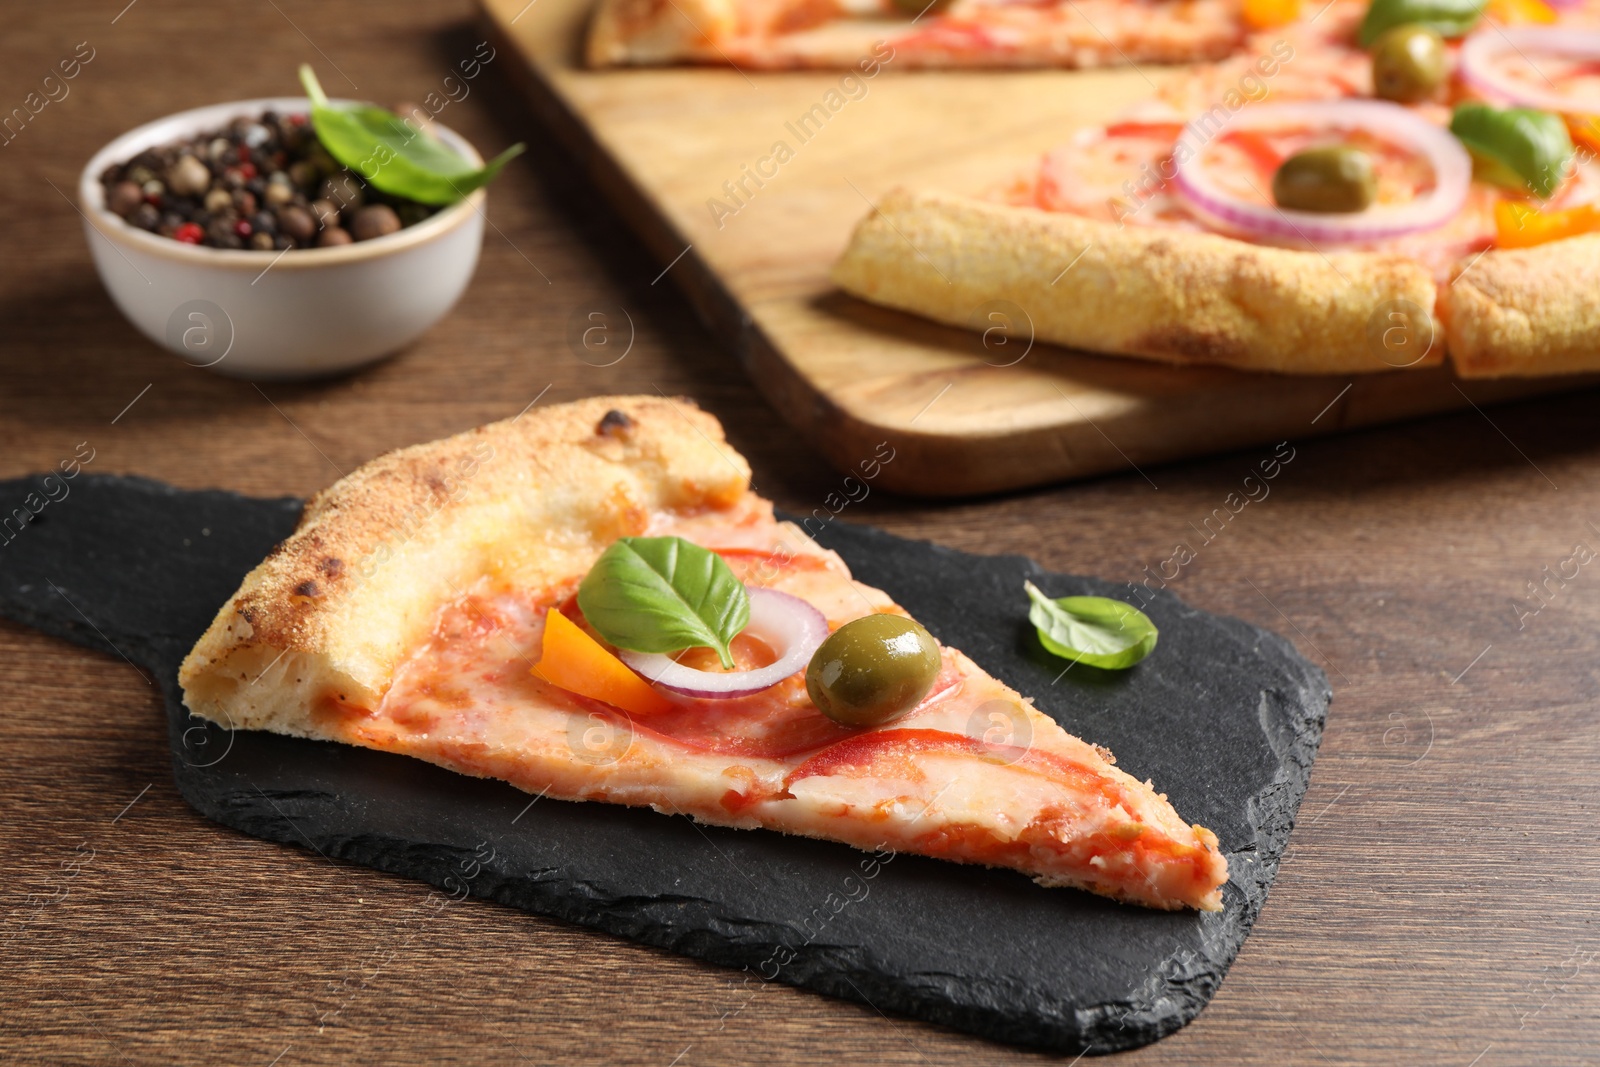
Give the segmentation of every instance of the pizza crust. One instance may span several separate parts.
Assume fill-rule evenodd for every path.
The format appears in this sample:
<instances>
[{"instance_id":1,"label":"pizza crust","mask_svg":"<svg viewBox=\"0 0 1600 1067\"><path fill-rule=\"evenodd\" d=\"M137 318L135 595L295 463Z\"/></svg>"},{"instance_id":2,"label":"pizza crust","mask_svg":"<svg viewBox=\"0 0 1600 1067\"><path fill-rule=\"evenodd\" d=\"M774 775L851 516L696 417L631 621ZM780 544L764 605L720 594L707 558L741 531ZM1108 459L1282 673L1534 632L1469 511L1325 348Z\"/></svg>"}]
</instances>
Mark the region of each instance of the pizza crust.
<instances>
[{"instance_id":1,"label":"pizza crust","mask_svg":"<svg viewBox=\"0 0 1600 1067\"><path fill-rule=\"evenodd\" d=\"M1144 63L1171 64L1221 60L1236 51L1242 39L1237 0L1176 0L1133 6L1122 0L1084 0L1052 5L955 4L947 13L913 21L903 14L864 12L847 0L598 0L585 44L585 63L594 68L695 63L737 67L742 70L856 69L871 78L882 64L901 69L953 69L1102 68ZM972 27L992 33L1000 44L975 44Z\"/></svg>"},{"instance_id":2,"label":"pizza crust","mask_svg":"<svg viewBox=\"0 0 1600 1067\"><path fill-rule=\"evenodd\" d=\"M1360 253L1319 253L1258 246L1212 234L1129 226L944 194L895 188L859 226L831 275L836 284L862 299L967 328L980 308L993 301L1010 301L1026 312L1037 339L1091 351L1131 355L1175 364L1216 364L1251 370L1301 374L1361 373L1396 369L1381 344L1371 340L1369 323L1397 300L1428 310L1435 307L1436 285L1424 266L1401 256ZM1435 346L1415 367L1442 362L1442 346Z\"/></svg>"},{"instance_id":3,"label":"pizza crust","mask_svg":"<svg viewBox=\"0 0 1600 1067\"><path fill-rule=\"evenodd\" d=\"M735 31L737 21L733 0L602 0L595 9L585 47L585 60L590 67L665 64L694 60L706 61L715 55L712 42Z\"/></svg>"},{"instance_id":4,"label":"pizza crust","mask_svg":"<svg viewBox=\"0 0 1600 1067\"><path fill-rule=\"evenodd\" d=\"M1520 377L1600 371L1600 242L1600 234L1567 239L1527 249L1494 251L1462 262L1441 297L1441 310L1451 356L1458 374L1464 378Z\"/></svg>"},{"instance_id":5,"label":"pizza crust","mask_svg":"<svg viewBox=\"0 0 1600 1067\"><path fill-rule=\"evenodd\" d=\"M748 493L750 467L725 442L718 422L686 401L654 397L606 397L530 411L518 417L379 457L311 499L295 532L251 572L183 663L179 675L189 711L227 726L337 739L314 712L333 701L376 708L403 657L425 639L439 606L487 575L536 590L584 573L612 540L643 531L651 515L662 510L731 506Z\"/></svg>"}]
</instances>

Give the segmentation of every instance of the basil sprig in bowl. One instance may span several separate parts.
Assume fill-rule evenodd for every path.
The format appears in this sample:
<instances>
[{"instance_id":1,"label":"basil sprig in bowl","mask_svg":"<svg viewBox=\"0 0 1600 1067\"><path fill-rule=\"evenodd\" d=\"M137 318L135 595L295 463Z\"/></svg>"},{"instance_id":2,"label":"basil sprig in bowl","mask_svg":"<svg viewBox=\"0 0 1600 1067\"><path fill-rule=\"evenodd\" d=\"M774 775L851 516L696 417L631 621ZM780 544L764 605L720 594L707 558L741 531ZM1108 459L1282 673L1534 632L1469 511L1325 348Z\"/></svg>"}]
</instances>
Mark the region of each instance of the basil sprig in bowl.
<instances>
[{"instance_id":1,"label":"basil sprig in bowl","mask_svg":"<svg viewBox=\"0 0 1600 1067\"><path fill-rule=\"evenodd\" d=\"M483 238L486 196L483 181L461 180L486 168L484 161L464 137L435 123L418 134L460 161L448 175L463 193L414 224L380 237L336 246L265 250L221 248L187 243L138 228L109 208L102 174L145 153L270 113L303 117L314 127L313 102L302 96L238 101L190 110L151 122L115 139L94 155L80 174L78 196L91 255L112 300L142 334L191 365L229 376L257 380L305 379L343 372L396 353L438 322L458 300L474 273ZM329 108L377 110L352 101L323 100ZM507 153L484 180L503 167Z\"/></svg>"}]
</instances>

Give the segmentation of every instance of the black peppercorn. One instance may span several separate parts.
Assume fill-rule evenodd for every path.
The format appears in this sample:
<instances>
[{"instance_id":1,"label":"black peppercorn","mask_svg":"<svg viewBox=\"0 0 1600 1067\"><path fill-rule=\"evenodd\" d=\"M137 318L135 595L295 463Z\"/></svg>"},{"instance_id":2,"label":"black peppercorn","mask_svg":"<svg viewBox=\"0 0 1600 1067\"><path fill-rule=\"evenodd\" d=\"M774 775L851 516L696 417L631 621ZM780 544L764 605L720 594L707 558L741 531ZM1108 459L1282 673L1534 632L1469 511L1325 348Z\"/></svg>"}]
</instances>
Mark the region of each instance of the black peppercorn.
<instances>
[{"instance_id":1,"label":"black peppercorn","mask_svg":"<svg viewBox=\"0 0 1600 1067\"><path fill-rule=\"evenodd\" d=\"M321 197L335 204L342 210L351 210L361 207L365 200L363 186L348 170L329 175L324 181L321 190Z\"/></svg>"},{"instance_id":2,"label":"black peppercorn","mask_svg":"<svg viewBox=\"0 0 1600 1067\"><path fill-rule=\"evenodd\" d=\"M374 204L360 208L355 214L350 226L350 232L357 241L369 240L396 232L401 228L401 222L394 210L385 204Z\"/></svg>"},{"instance_id":3,"label":"black peppercorn","mask_svg":"<svg viewBox=\"0 0 1600 1067\"><path fill-rule=\"evenodd\" d=\"M284 249L334 246L380 237L429 218L436 208L371 190L361 178L332 159L303 115L285 116L269 110L258 117L240 116L223 127L143 150L128 161L107 166L99 175L106 209L135 226L182 242L224 248Z\"/></svg>"},{"instance_id":4,"label":"black peppercorn","mask_svg":"<svg viewBox=\"0 0 1600 1067\"><path fill-rule=\"evenodd\" d=\"M300 244L308 243L315 234L318 228L316 221L307 209L296 205L287 205L278 211L278 223L280 230Z\"/></svg>"},{"instance_id":5,"label":"black peppercorn","mask_svg":"<svg viewBox=\"0 0 1600 1067\"><path fill-rule=\"evenodd\" d=\"M123 218L128 218L143 201L143 191L139 185L131 181L123 180L112 185L107 196L107 208Z\"/></svg>"}]
</instances>

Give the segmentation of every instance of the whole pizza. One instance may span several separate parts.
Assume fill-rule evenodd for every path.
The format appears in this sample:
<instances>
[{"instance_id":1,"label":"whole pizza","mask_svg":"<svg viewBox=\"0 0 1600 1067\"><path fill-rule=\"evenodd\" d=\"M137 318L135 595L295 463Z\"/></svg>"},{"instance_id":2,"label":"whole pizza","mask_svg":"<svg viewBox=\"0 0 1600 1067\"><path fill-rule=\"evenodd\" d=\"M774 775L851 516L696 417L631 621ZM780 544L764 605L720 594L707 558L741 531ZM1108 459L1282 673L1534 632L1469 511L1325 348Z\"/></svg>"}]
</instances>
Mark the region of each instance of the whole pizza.
<instances>
[{"instance_id":1,"label":"whole pizza","mask_svg":"<svg viewBox=\"0 0 1600 1067\"><path fill-rule=\"evenodd\" d=\"M974 308L1005 300L1025 314L1036 338L1098 353L1288 373L1335 374L1436 366L1448 357L1462 378L1541 375L1600 370L1600 163L1600 5L1579 0L956 0L949 2L826 0L602 0L589 35L590 63L724 62L743 67L982 67L1192 64L1149 73L1154 95L1109 125L1074 131L1026 174L996 174L992 189L980 196L905 187L889 190L857 228L832 277L854 296L953 325L970 326Z\"/></svg>"}]
</instances>

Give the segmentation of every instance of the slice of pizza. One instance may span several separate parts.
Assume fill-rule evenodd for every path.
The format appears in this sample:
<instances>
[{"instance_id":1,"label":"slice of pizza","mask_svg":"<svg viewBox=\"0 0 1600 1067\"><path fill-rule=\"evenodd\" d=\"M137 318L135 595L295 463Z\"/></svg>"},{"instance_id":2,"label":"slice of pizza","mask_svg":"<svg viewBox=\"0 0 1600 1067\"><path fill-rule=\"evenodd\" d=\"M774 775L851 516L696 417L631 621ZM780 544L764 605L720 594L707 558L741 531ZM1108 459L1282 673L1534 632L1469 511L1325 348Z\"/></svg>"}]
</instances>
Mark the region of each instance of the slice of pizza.
<instances>
[{"instance_id":1,"label":"slice of pizza","mask_svg":"<svg viewBox=\"0 0 1600 1067\"><path fill-rule=\"evenodd\" d=\"M1245 29L1238 0L795 0L598 0L586 47L587 62L594 67L688 63L732 65L743 69L854 68L871 77L884 65L899 68L1093 68L1145 63L1169 64L1221 58L1236 50Z\"/></svg>"},{"instance_id":2,"label":"slice of pizza","mask_svg":"<svg viewBox=\"0 0 1600 1067\"><path fill-rule=\"evenodd\" d=\"M1600 371L1600 306L1591 298L1600 271L1600 41L1594 10L1495 0L1487 17L1466 7L1448 42L1431 26L1386 23L1403 4L1329 0L1318 19L1251 36L1237 56L1165 80L1159 95L1108 125L1079 130L1030 171L979 196L903 188L888 190L856 231L832 273L835 283L857 297L954 325L970 326L975 310L999 300L1017 305L1037 339L1100 353L1295 374L1349 374L1437 366L1448 356L1462 378ZM1509 8L1540 12L1538 25L1503 25Z\"/></svg>"},{"instance_id":3,"label":"slice of pizza","mask_svg":"<svg viewBox=\"0 0 1600 1067\"><path fill-rule=\"evenodd\" d=\"M260 729L407 754L470 775L497 778L539 796L643 806L723 826L769 830L1023 871L1045 886L1074 886L1151 908L1219 910L1228 867L1210 830L1186 823L1155 788L1114 767L1110 752L1074 737L956 649L941 646L879 590L854 580L844 565L750 490L748 465L725 444L718 422L686 403L662 398L606 397L558 406L378 458L312 499L296 532L249 575L183 664L180 677L189 710L228 728Z\"/></svg>"}]
</instances>

